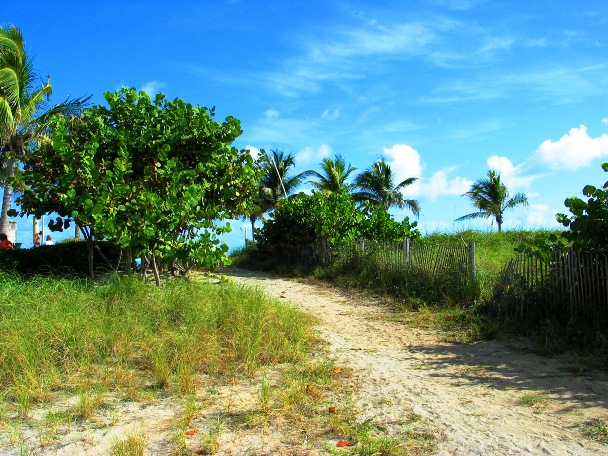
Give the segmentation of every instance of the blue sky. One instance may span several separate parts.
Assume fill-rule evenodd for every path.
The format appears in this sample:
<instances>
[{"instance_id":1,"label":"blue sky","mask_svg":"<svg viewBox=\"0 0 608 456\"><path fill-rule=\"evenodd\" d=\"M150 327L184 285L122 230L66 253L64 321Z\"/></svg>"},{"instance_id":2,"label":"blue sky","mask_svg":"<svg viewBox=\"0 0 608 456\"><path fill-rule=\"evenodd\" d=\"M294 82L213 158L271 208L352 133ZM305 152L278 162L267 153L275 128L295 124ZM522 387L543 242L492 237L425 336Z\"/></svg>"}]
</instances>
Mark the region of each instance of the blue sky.
<instances>
[{"instance_id":1,"label":"blue sky","mask_svg":"<svg viewBox=\"0 0 608 456\"><path fill-rule=\"evenodd\" d=\"M234 146L253 150L277 148L296 156L297 172L319 168L320 159L340 153L361 172L381 156L387 158L399 178L420 177L405 195L420 200L422 212L418 222L423 232L462 230L470 226L485 230L495 229L488 220L454 224L454 218L474 211L462 194L491 168L499 171L512 193L525 192L531 206L506 215L505 229L556 227L554 213L566 210L563 203L568 196L579 195L585 183L602 184L608 179L600 166L608 157L608 3L602 0L582 1L459 0L363 1L135 1L24 1L3 3L0 24L20 27L41 78L51 77L54 102L91 93L95 103L103 103L103 93L125 85L216 108L218 120L231 115L241 120L243 133ZM241 245L246 231L239 220L228 240L233 247ZM32 244L30 224L19 220L19 241ZM409 215L396 210L397 219Z\"/></svg>"}]
</instances>

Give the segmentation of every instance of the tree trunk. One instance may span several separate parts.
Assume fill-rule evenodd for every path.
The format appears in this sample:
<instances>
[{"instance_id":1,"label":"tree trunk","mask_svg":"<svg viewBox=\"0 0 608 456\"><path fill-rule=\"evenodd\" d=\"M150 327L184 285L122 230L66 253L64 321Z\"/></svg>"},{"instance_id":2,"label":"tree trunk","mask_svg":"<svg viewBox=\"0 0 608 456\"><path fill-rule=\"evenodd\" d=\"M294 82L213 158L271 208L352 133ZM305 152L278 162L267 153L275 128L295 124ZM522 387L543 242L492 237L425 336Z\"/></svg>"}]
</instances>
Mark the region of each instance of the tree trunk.
<instances>
[{"instance_id":1,"label":"tree trunk","mask_svg":"<svg viewBox=\"0 0 608 456\"><path fill-rule=\"evenodd\" d=\"M89 275L92 281L94 279L94 245L92 229L90 227L87 231L84 227L81 227L81 230L85 239L87 243L88 251L88 257Z\"/></svg>"},{"instance_id":2,"label":"tree trunk","mask_svg":"<svg viewBox=\"0 0 608 456\"><path fill-rule=\"evenodd\" d=\"M4 188L4 192L2 205L0 217L0 232L8 235L9 225L9 221L8 210L10 209L12 201L13 187L8 183ZM9 158L6 164L5 176L7 182L11 182L10 181L14 175L15 167L15 159Z\"/></svg>"},{"instance_id":3,"label":"tree trunk","mask_svg":"<svg viewBox=\"0 0 608 456\"><path fill-rule=\"evenodd\" d=\"M252 232L252 241L255 242L255 225L256 217L252 216L250 217ZM247 246L247 242L246 241L245 246Z\"/></svg>"},{"instance_id":4,"label":"tree trunk","mask_svg":"<svg viewBox=\"0 0 608 456\"><path fill-rule=\"evenodd\" d=\"M161 283L157 264L155 257L155 255L151 255L151 264L155 279L156 285L160 287Z\"/></svg>"},{"instance_id":5,"label":"tree trunk","mask_svg":"<svg viewBox=\"0 0 608 456\"><path fill-rule=\"evenodd\" d=\"M33 245L35 248L35 238L39 231L39 221L37 217L34 217L33 220Z\"/></svg>"}]
</instances>

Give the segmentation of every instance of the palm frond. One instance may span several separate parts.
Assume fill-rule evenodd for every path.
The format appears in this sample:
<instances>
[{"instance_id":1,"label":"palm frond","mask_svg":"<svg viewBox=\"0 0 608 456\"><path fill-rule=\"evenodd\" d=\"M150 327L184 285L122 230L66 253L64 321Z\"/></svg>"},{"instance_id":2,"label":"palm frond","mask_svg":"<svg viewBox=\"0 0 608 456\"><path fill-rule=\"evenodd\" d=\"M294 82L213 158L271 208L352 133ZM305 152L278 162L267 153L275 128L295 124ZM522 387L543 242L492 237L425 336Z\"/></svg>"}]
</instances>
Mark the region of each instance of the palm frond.
<instances>
[{"instance_id":1,"label":"palm frond","mask_svg":"<svg viewBox=\"0 0 608 456\"><path fill-rule=\"evenodd\" d=\"M492 215L487 212L483 212L479 211L481 212L477 212L465 215L454 220L457 221L461 221L475 219L482 218L486 218L491 216Z\"/></svg>"}]
</instances>

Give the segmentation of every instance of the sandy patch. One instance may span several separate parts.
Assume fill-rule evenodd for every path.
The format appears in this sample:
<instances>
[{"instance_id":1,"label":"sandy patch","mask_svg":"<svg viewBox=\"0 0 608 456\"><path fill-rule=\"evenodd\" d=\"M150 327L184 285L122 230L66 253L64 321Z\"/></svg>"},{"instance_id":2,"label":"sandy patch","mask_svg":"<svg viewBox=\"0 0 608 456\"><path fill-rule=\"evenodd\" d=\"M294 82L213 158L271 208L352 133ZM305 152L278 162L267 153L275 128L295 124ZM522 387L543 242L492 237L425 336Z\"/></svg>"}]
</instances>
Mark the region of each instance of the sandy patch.
<instances>
[{"instance_id":1,"label":"sandy patch","mask_svg":"<svg viewBox=\"0 0 608 456\"><path fill-rule=\"evenodd\" d=\"M588 420L608 418L608 378L603 374L596 372L579 375L569 373L560 359L515 352L494 340L472 344L453 344L444 342L432 331L409 328L401 323L390 320L387 309L375 302L351 296L340 290L283 279L271 275L226 268L225 273L239 282L261 287L270 294L292 302L297 307L318 317L321 323L318 327L321 337L330 342L332 354L338 362L351 366L358 372L359 386L356 399L360 420L370 418L377 422L389 424L400 419L407 410L412 410L433 422L444 433L437 454L448 455L497 455L528 454L582 455L608 454L608 447L589 440L581 435L580 425ZM521 405L522 400L532 395L542 396L543 402L535 406Z\"/></svg>"},{"instance_id":2,"label":"sandy patch","mask_svg":"<svg viewBox=\"0 0 608 456\"><path fill-rule=\"evenodd\" d=\"M389 310L380 303L339 289L307 284L262 273L228 268L222 271L237 282L257 287L319 318L318 334L327 341L330 354L338 364L353 368L354 404L358 421L370 420L386 429L389 435L414 413L430 424L438 440L436 455L443 455L587 455L608 454L608 447L589 440L581 435L580 424L593 419L608 420L608 377L596 372L577 375L568 373L562 360L514 352L494 341L471 344L447 344L433 331L411 328L392 319ZM240 425L238 420L259 400L259 379L241 379L217 385L203 380L197 397L199 408L191 425L197 430L195 435L185 437L177 424L184 413L184 401L175 397L157 397L152 401L129 401L108 394L104 399L104 407L91 419L52 429L44 422L43 411L36 411L26 425L9 416L0 427L0 455L107 455L112 444L130 434L145 436L146 455L175 455L176 439L182 438L188 451L200 451L214 441L219 455L327 455L319 442L309 441L296 429ZM527 398L537 405L522 405ZM63 399L67 408L71 399ZM219 429L211 428L216 421Z\"/></svg>"}]
</instances>

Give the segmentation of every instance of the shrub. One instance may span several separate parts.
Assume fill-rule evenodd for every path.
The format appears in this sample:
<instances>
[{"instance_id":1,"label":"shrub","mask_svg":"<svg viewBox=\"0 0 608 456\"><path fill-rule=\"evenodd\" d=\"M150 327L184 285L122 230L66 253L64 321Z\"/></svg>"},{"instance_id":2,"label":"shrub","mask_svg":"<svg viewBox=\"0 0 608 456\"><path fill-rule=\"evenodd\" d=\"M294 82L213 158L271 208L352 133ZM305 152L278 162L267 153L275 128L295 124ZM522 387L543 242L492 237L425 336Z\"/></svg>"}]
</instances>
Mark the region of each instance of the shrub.
<instances>
[{"instance_id":1,"label":"shrub","mask_svg":"<svg viewBox=\"0 0 608 456\"><path fill-rule=\"evenodd\" d=\"M274 246L284 244L310 244L322 241L328 241L332 246L342 242L362 237L375 240L390 241L403 240L406 236L413 239L420 238L420 233L416 228L417 222L410 223L408 216L401 222L397 222L383 207L374 207L368 210L356 206L350 195L344 192L326 193L315 192L311 196L302 193L281 202L280 206L276 209L272 219L268 220L265 224L261 234L261 244L268 246Z\"/></svg>"},{"instance_id":2,"label":"shrub","mask_svg":"<svg viewBox=\"0 0 608 456\"><path fill-rule=\"evenodd\" d=\"M565 204L573 215L557 214L557 220L570 230L562 234L572 245L576 250L589 252L608 253L608 181L600 189L592 185L586 185L583 189L583 194L589 199L585 201L575 196L566 199ZM604 163L601 168L608 173L608 163Z\"/></svg>"},{"instance_id":3,"label":"shrub","mask_svg":"<svg viewBox=\"0 0 608 456\"><path fill-rule=\"evenodd\" d=\"M76 241L72 242L64 242L49 246L44 246L28 249L19 249L0 252L0 270L25 275L39 274L44 275L88 275L88 249L85 241ZM99 242L99 247L104 256L116 267L120 255L120 248L114 244L107 242ZM103 259L99 252L95 250L95 264L98 270L109 270L110 266Z\"/></svg>"}]
</instances>

